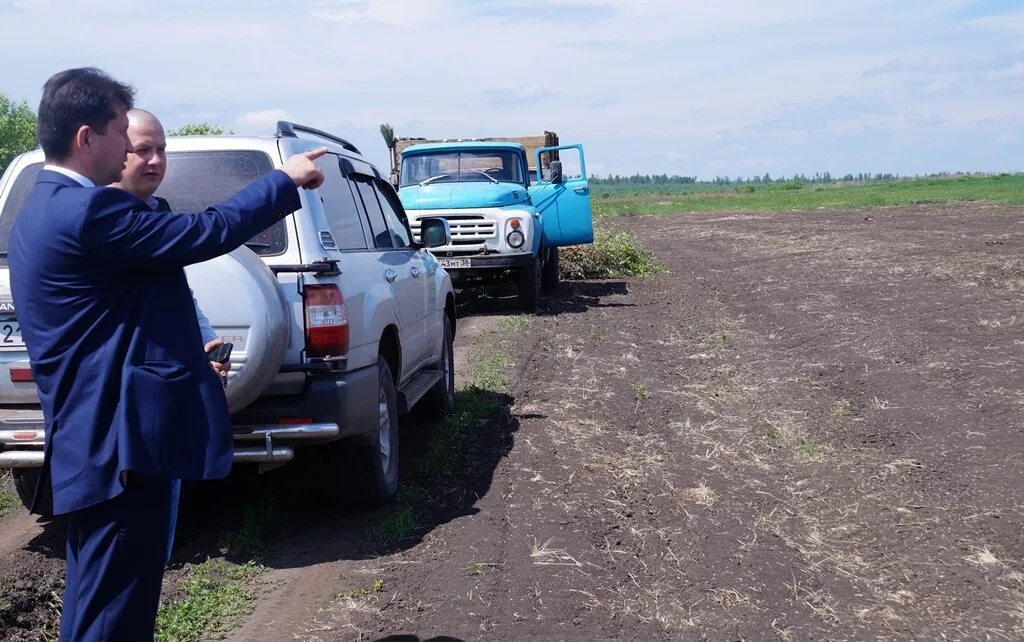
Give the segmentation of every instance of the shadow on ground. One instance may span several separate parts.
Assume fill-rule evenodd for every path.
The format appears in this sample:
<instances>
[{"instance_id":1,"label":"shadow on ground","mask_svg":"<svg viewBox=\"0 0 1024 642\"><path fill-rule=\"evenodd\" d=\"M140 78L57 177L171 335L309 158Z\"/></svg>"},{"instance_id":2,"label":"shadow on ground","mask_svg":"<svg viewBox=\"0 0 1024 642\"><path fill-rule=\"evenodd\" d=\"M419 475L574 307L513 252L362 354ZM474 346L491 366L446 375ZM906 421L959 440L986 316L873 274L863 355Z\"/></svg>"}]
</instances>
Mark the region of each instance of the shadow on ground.
<instances>
[{"instance_id":1,"label":"shadow on ground","mask_svg":"<svg viewBox=\"0 0 1024 642\"><path fill-rule=\"evenodd\" d=\"M585 312L589 309L604 307L630 307L635 304L603 300L609 297L629 295L626 281L607 281L563 281L557 290L542 292L537 314L543 316ZM476 316L496 316L523 313L514 285L500 283L458 290L456 294L460 318Z\"/></svg>"},{"instance_id":2,"label":"shadow on ground","mask_svg":"<svg viewBox=\"0 0 1024 642\"><path fill-rule=\"evenodd\" d=\"M424 476L418 466L440 424L409 417L401 424L401 484L398 498L385 507L361 511L357 501L336 503L321 479L337 475L321 475L325 466L342 464L298 458L285 467L260 476L250 467L242 469L227 480L192 485L180 519L174 562L194 562L222 553L225 542L234 542L236 550L228 550L227 558L235 562L256 558L271 568L305 567L332 560L373 558L416 546L428 532L450 521L476 512L475 503L489 492L496 467L512 448L520 420L510 414L512 396L484 391L492 412L485 424L467 432L459 444L460 457L449 476ZM399 532L383 526L394 521L394 512L405 510L411 521Z\"/></svg>"}]
</instances>

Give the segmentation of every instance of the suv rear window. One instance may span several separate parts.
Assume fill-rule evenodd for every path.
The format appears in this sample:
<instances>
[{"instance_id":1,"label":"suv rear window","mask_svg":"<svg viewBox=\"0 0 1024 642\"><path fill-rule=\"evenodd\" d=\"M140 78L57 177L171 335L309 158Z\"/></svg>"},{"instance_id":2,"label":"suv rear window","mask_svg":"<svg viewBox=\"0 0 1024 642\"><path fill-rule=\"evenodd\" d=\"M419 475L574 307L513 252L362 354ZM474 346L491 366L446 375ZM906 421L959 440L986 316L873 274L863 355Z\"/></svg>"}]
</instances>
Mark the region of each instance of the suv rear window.
<instances>
[{"instance_id":1,"label":"suv rear window","mask_svg":"<svg viewBox=\"0 0 1024 642\"><path fill-rule=\"evenodd\" d=\"M167 153L168 166L165 177L156 195L166 199L173 211L191 212L202 211L207 207L225 200L257 178L274 169L272 161L266 153L242 150L221 150L216 151L172 152ZM284 218L246 242L250 249L262 256L282 254L287 246L287 236Z\"/></svg>"},{"instance_id":2,"label":"suv rear window","mask_svg":"<svg viewBox=\"0 0 1024 642\"><path fill-rule=\"evenodd\" d=\"M255 179L273 169L273 164L269 156L262 152L237 150L232 151L178 152L167 153L168 167L166 176L157 194L167 200L173 210L185 212L200 211L229 197ZM17 177L0 214L0 258L6 255L9 235L17 213L34 184L42 164L33 164L26 167ZM247 245L260 256L283 254L288 244L284 218L251 239Z\"/></svg>"}]
</instances>

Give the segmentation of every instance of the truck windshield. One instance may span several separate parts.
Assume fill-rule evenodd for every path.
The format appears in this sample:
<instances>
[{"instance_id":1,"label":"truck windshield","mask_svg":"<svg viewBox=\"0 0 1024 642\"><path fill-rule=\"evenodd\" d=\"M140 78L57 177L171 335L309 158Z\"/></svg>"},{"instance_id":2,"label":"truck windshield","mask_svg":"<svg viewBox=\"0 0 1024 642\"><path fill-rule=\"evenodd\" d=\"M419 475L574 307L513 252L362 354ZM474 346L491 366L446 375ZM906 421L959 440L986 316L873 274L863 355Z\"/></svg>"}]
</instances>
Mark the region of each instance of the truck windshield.
<instances>
[{"instance_id":1,"label":"truck windshield","mask_svg":"<svg viewBox=\"0 0 1024 642\"><path fill-rule=\"evenodd\" d=\"M448 152L410 155L402 159L401 172L401 186L454 182L509 182L524 184L520 155L515 150L481 150L476 151Z\"/></svg>"}]
</instances>

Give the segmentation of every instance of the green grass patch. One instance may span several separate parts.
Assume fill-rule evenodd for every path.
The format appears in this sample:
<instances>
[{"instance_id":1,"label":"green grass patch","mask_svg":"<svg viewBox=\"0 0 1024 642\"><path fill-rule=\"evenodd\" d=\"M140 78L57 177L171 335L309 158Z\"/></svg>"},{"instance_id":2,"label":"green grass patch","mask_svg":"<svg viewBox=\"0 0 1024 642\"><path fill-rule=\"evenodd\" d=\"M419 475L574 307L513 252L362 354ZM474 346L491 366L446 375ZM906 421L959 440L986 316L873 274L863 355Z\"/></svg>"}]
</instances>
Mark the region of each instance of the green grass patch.
<instances>
[{"instance_id":1,"label":"green grass patch","mask_svg":"<svg viewBox=\"0 0 1024 642\"><path fill-rule=\"evenodd\" d=\"M785 419L774 421L765 421L759 430L764 438L775 445L788 448L804 458L816 461L824 457L830 450L828 445L803 431L797 424Z\"/></svg>"},{"instance_id":2,"label":"green grass patch","mask_svg":"<svg viewBox=\"0 0 1024 642\"><path fill-rule=\"evenodd\" d=\"M158 642L190 642L201 639L217 638L227 633L252 611L253 595L250 586L252 579L266 570L261 565L251 562L241 565L233 565L221 559L211 559L198 565L192 566L179 583L180 597L160 607L158 614L155 637Z\"/></svg>"},{"instance_id":3,"label":"green grass patch","mask_svg":"<svg viewBox=\"0 0 1024 642\"><path fill-rule=\"evenodd\" d=\"M367 587L358 587L350 591L345 592L340 595L340 597L350 599L356 599L368 596L382 591L384 587L383 579L379 578L375 578L371 586Z\"/></svg>"},{"instance_id":4,"label":"green grass patch","mask_svg":"<svg viewBox=\"0 0 1024 642\"><path fill-rule=\"evenodd\" d=\"M495 402L487 389L473 385L456 392L456 411L440 423L432 436L427 452L418 463L418 473L426 477L445 477L453 474L461 460L461 445L469 431L473 430L484 424L494 414ZM489 376L489 380L498 380L498 374L505 375L498 371Z\"/></svg>"},{"instance_id":5,"label":"green grass patch","mask_svg":"<svg viewBox=\"0 0 1024 642\"><path fill-rule=\"evenodd\" d=\"M508 335L520 334L527 329L531 321L532 316L520 314L503 318L499 323L498 328L499 334Z\"/></svg>"},{"instance_id":6,"label":"green grass patch","mask_svg":"<svg viewBox=\"0 0 1024 642\"><path fill-rule=\"evenodd\" d=\"M839 182L827 184L790 181L783 183L730 185L620 186L595 186L594 190L599 196L592 202L595 216L651 215L743 210L760 211L777 211L850 208L873 206L901 206L926 203L948 203L981 202L1011 205L1024 205L1024 174L1001 174L996 176L956 176L940 178L907 179L862 183Z\"/></svg>"},{"instance_id":7,"label":"green grass patch","mask_svg":"<svg viewBox=\"0 0 1024 642\"><path fill-rule=\"evenodd\" d=\"M260 559L265 551L264 536L269 527L280 519L270 499L260 504L247 506L242 517L241 525L237 530L227 531L220 534L219 543L225 554L249 558Z\"/></svg>"},{"instance_id":8,"label":"green grass patch","mask_svg":"<svg viewBox=\"0 0 1024 642\"><path fill-rule=\"evenodd\" d=\"M477 364L473 383L469 389L475 388L484 391L503 391L510 382L508 372L511 362L509 357L503 353L495 353L480 360Z\"/></svg>"},{"instance_id":9,"label":"green grass patch","mask_svg":"<svg viewBox=\"0 0 1024 642\"><path fill-rule=\"evenodd\" d=\"M560 274L562 278L579 280L588 279L603 279L619 277L640 277L663 272L665 268L657 262L653 254L638 242L635 234L628 231L615 231L606 229L599 224L594 229L594 242L587 245L572 246L560 248Z\"/></svg>"},{"instance_id":10,"label":"green grass patch","mask_svg":"<svg viewBox=\"0 0 1024 642\"><path fill-rule=\"evenodd\" d=\"M802 436L797 439L797 448L807 457L811 459L818 459L827 451L827 447L808 436Z\"/></svg>"},{"instance_id":11,"label":"green grass patch","mask_svg":"<svg viewBox=\"0 0 1024 642\"><path fill-rule=\"evenodd\" d=\"M0 495L0 518L5 517L15 511L21 504L17 498L3 491Z\"/></svg>"},{"instance_id":12,"label":"green grass patch","mask_svg":"<svg viewBox=\"0 0 1024 642\"><path fill-rule=\"evenodd\" d=\"M375 535L380 539L386 541L396 541L411 536L417 528L417 520L413 506L396 499L394 508L389 510L374 529Z\"/></svg>"},{"instance_id":13,"label":"green grass patch","mask_svg":"<svg viewBox=\"0 0 1024 642\"><path fill-rule=\"evenodd\" d=\"M0 476L0 518L6 517L20 507L21 503L17 496L13 486L13 482L10 471L6 469Z\"/></svg>"},{"instance_id":14,"label":"green grass patch","mask_svg":"<svg viewBox=\"0 0 1024 642\"><path fill-rule=\"evenodd\" d=\"M418 527L415 507L424 505L428 498L423 488L417 485L407 485L401 486L389 509L373 529L373 534L376 539L384 541L395 541L403 539L412 535Z\"/></svg>"}]
</instances>

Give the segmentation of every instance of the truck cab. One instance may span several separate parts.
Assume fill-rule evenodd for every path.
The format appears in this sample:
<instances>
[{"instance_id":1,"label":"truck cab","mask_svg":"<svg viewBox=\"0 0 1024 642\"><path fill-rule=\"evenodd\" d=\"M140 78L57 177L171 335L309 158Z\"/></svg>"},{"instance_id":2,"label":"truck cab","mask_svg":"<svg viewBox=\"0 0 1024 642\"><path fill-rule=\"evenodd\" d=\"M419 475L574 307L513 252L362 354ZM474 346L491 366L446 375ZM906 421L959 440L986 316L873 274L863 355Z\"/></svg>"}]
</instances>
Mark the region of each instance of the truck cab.
<instances>
[{"instance_id":1,"label":"truck cab","mask_svg":"<svg viewBox=\"0 0 1024 642\"><path fill-rule=\"evenodd\" d=\"M591 205L582 145L540 147L534 150L536 165L532 175L525 147L517 142L476 140L422 143L406 147L401 151L398 192L414 235L418 237L421 219L445 218L451 229L451 244L432 249L439 262L463 287L482 281L515 280L521 306L530 312L536 309L541 289L552 289L558 286L558 247L593 242ZM561 160L552 160L560 154L578 153L579 176L563 176Z\"/></svg>"}]
</instances>

